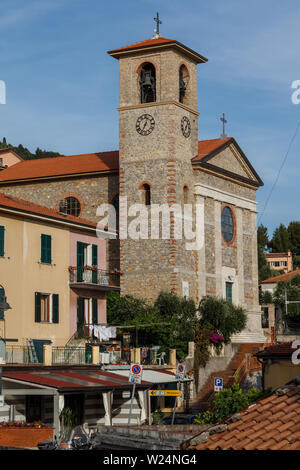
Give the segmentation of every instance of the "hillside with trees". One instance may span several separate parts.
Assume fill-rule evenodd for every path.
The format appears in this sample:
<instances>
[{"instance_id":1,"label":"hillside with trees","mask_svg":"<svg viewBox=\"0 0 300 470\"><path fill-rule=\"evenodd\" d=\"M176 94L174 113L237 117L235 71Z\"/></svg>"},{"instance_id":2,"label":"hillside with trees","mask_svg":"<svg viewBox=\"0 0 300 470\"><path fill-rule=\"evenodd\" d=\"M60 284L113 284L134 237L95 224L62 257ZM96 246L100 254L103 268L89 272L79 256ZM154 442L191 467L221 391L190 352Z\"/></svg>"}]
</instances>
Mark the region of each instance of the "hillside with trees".
<instances>
[{"instance_id":1,"label":"hillside with trees","mask_svg":"<svg viewBox=\"0 0 300 470\"><path fill-rule=\"evenodd\" d=\"M51 151L43 150L38 147L37 148L35 152L35 153L30 152L30 150L25 147L21 144L17 146L7 143L5 136L1 142L0 140L0 149L7 148L9 147L19 155L22 159L26 160L43 158L54 157L62 156L60 153Z\"/></svg>"}]
</instances>

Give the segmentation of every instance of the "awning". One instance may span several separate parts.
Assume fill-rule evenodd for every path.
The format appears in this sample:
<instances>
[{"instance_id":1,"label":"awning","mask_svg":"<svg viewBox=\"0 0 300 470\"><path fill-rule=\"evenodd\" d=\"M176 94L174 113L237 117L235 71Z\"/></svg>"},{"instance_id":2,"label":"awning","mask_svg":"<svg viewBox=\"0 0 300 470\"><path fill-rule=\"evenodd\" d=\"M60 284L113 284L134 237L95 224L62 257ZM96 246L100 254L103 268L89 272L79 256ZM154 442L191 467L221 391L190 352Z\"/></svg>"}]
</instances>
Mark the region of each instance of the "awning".
<instances>
[{"instance_id":1,"label":"awning","mask_svg":"<svg viewBox=\"0 0 300 470\"><path fill-rule=\"evenodd\" d=\"M102 391L116 389L127 389L132 387L128 380L129 374L129 370L125 370L103 371L98 368L62 368L51 369L41 368L36 368L29 370L11 370L7 371L3 370L3 379L7 378L16 382L44 386L56 389L59 393L76 392L87 392ZM166 371L143 370L143 383L137 384L137 388L144 389L150 388L152 384L159 384L176 382L174 374Z\"/></svg>"}]
</instances>

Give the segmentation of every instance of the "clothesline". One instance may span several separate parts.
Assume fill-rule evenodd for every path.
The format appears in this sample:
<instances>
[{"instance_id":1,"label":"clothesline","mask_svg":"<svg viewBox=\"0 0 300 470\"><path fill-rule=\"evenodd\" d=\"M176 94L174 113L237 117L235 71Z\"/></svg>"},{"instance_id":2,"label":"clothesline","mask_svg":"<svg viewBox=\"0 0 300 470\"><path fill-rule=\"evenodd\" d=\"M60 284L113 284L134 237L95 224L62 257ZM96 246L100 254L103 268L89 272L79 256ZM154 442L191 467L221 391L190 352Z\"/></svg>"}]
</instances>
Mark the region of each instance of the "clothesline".
<instances>
[{"instance_id":1,"label":"clothesline","mask_svg":"<svg viewBox=\"0 0 300 470\"><path fill-rule=\"evenodd\" d=\"M99 326L113 327L118 328L130 328L143 327L147 327L159 325L169 325L172 323L168 322L158 322L158 323L140 324L122 325L108 324L100 323Z\"/></svg>"}]
</instances>

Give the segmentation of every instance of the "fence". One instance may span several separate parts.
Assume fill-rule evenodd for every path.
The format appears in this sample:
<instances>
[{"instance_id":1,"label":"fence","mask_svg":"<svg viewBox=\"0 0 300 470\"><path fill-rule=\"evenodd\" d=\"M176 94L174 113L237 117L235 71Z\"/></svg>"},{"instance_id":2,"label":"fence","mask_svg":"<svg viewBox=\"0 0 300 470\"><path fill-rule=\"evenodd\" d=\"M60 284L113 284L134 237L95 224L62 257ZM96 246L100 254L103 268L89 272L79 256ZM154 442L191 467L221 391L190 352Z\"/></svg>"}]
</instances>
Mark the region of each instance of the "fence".
<instances>
[{"instance_id":1,"label":"fence","mask_svg":"<svg viewBox=\"0 0 300 470\"><path fill-rule=\"evenodd\" d=\"M84 347L52 347L52 364L83 364L90 363L91 354L89 354L89 350Z\"/></svg>"},{"instance_id":2,"label":"fence","mask_svg":"<svg viewBox=\"0 0 300 470\"><path fill-rule=\"evenodd\" d=\"M6 358L5 359L7 364L27 364L32 363L34 362L32 357L32 353L31 355L29 349L27 346L21 346L17 345L19 346L6 346L6 355L5 353Z\"/></svg>"}]
</instances>

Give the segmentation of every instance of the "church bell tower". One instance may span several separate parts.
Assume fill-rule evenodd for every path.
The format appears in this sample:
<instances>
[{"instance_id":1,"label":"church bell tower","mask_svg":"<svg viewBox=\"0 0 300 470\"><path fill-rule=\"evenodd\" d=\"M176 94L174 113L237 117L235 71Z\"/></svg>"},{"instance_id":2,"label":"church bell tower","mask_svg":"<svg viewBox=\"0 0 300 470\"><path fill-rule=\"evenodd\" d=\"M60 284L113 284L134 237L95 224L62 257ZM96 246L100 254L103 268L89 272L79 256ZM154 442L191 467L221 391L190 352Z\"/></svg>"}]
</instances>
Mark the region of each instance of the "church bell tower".
<instances>
[{"instance_id":1,"label":"church bell tower","mask_svg":"<svg viewBox=\"0 0 300 470\"><path fill-rule=\"evenodd\" d=\"M127 211L134 204L143 204L149 213L148 236L143 236L138 239L127 238L120 241L121 290L123 294L130 294L154 300L161 290L174 291L179 295L197 299L197 271L196 252L186 250L186 240L174 237L174 218L171 214L169 238L151 236L151 228L150 213L152 205L194 204L194 186L191 159L198 154L197 69L197 65L208 61L204 57L177 41L161 37L157 29L157 34L151 39L107 52L113 57L119 60L120 74L119 141L120 175L120 197L127 197Z\"/></svg>"}]
</instances>

